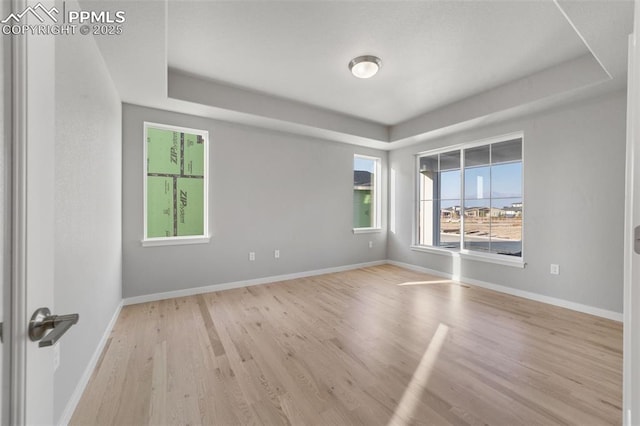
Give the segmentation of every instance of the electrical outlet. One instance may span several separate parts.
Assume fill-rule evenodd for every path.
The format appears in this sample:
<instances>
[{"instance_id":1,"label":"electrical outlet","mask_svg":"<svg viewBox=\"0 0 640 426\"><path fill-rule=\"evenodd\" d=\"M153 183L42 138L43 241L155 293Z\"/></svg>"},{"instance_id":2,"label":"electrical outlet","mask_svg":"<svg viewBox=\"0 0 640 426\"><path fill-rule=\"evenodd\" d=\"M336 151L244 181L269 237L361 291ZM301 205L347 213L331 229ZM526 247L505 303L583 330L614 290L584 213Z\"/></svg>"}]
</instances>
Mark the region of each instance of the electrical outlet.
<instances>
[{"instance_id":1,"label":"electrical outlet","mask_svg":"<svg viewBox=\"0 0 640 426\"><path fill-rule=\"evenodd\" d=\"M249 261L255 261L255 252L249 252Z\"/></svg>"},{"instance_id":2,"label":"electrical outlet","mask_svg":"<svg viewBox=\"0 0 640 426\"><path fill-rule=\"evenodd\" d=\"M274 257L275 259L279 259L280 257L280 251L279 249L275 249L274 252Z\"/></svg>"},{"instance_id":3,"label":"electrical outlet","mask_svg":"<svg viewBox=\"0 0 640 426\"><path fill-rule=\"evenodd\" d=\"M560 271L559 269L559 265L557 264L551 264L550 267L550 274L557 275L559 275Z\"/></svg>"},{"instance_id":4,"label":"electrical outlet","mask_svg":"<svg viewBox=\"0 0 640 426\"><path fill-rule=\"evenodd\" d=\"M369 244L369 248L373 248L373 241L369 241L368 246Z\"/></svg>"},{"instance_id":5,"label":"electrical outlet","mask_svg":"<svg viewBox=\"0 0 640 426\"><path fill-rule=\"evenodd\" d=\"M57 343L53 346L53 357L54 371L55 371L59 368L60 362L60 345L61 344Z\"/></svg>"}]
</instances>

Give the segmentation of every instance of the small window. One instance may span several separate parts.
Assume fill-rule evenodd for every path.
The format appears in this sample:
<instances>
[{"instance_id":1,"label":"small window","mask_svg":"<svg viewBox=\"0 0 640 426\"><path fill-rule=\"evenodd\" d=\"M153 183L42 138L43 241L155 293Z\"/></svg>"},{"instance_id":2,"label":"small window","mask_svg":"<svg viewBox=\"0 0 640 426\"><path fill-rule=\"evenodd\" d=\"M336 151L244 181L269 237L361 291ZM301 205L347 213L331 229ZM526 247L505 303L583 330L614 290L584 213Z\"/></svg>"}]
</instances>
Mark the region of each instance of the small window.
<instances>
[{"instance_id":1,"label":"small window","mask_svg":"<svg viewBox=\"0 0 640 426\"><path fill-rule=\"evenodd\" d=\"M208 231L208 131L198 130L152 123L144 123L145 170L144 177L144 213L145 231L143 245L181 244L207 242L209 238Z\"/></svg>"},{"instance_id":2,"label":"small window","mask_svg":"<svg viewBox=\"0 0 640 426\"><path fill-rule=\"evenodd\" d=\"M381 220L380 216L381 208L381 179L380 174L381 166L381 162L380 158L356 155L354 157L353 206L353 226L354 230L365 230L369 229L373 230L381 228Z\"/></svg>"},{"instance_id":3,"label":"small window","mask_svg":"<svg viewBox=\"0 0 640 426\"><path fill-rule=\"evenodd\" d=\"M522 136L513 138L499 139L491 142L467 144L455 149L446 149L418 155L418 190L417 245L427 247L438 247L458 251L510 256L518 258L522 257L523 195L523 175Z\"/></svg>"}]
</instances>

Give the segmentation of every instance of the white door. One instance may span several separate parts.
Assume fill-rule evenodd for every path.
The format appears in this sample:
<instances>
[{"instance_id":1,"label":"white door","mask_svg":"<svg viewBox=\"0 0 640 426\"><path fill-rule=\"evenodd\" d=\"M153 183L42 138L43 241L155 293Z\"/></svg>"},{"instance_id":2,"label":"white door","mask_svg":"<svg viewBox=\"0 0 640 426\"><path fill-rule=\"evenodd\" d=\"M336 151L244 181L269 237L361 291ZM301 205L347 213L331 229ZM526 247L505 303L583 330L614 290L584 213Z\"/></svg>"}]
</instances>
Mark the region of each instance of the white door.
<instances>
[{"instance_id":1,"label":"white door","mask_svg":"<svg viewBox=\"0 0 640 426\"><path fill-rule=\"evenodd\" d=\"M640 236L640 2L635 0L635 15L634 34L630 37L629 54L628 100L627 123L627 166L625 220L625 266L624 319L624 384L623 423L628 426L640 425L640 240L636 241Z\"/></svg>"},{"instance_id":2,"label":"white door","mask_svg":"<svg viewBox=\"0 0 640 426\"><path fill-rule=\"evenodd\" d=\"M11 75L6 68L9 64L10 40L6 37L0 41L0 132L2 143L0 150L0 239L3 243L0 247L0 271L2 275L0 287L0 322L3 328L0 332L2 336L4 327L8 325L8 312L4 304L9 302L4 293L9 291L9 257L8 230L10 233L10 216L7 210L11 202L6 198L10 195L7 190L10 186L10 172L9 153L8 149L10 140L6 132L11 130L10 123L7 123L11 109L10 98L7 92L11 87ZM0 424L9 424L8 414L9 392L3 391L8 384L7 379L10 365L5 365L5 361L9 361L9 345L4 343L3 335L0 345ZM0 6L0 15L5 16L9 11L8 3L2 2Z\"/></svg>"},{"instance_id":3,"label":"white door","mask_svg":"<svg viewBox=\"0 0 640 426\"><path fill-rule=\"evenodd\" d=\"M13 96L12 110L13 114L13 192L12 207L14 215L12 226L14 231L12 254L12 329L11 394L11 424L30 424L46 425L53 424L53 359L51 347L43 348L28 338L28 323L34 311L41 307L53 308L54 250L54 164L55 128L54 109L55 83L54 36L36 35L12 36ZM20 13L41 3L48 8L54 7L53 1L13 0L13 11ZM25 13L20 19L20 24L38 24L32 13Z\"/></svg>"}]
</instances>

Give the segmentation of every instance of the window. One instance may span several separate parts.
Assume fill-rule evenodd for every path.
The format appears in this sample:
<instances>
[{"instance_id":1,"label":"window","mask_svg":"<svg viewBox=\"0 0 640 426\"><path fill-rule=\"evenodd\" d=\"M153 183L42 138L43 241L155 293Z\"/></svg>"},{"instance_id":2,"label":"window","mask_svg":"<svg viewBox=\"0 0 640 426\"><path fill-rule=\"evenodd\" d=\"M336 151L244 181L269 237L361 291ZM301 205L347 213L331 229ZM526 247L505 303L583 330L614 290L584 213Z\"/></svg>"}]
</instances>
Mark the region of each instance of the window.
<instances>
[{"instance_id":1,"label":"window","mask_svg":"<svg viewBox=\"0 0 640 426\"><path fill-rule=\"evenodd\" d=\"M353 227L355 231L377 230L381 228L381 220L380 216L381 208L381 160L378 158L359 155L354 155L353 205Z\"/></svg>"},{"instance_id":2,"label":"window","mask_svg":"<svg viewBox=\"0 0 640 426\"><path fill-rule=\"evenodd\" d=\"M417 239L418 245L489 254L522 257L523 186L522 181L523 162L522 157L522 136L500 139L495 142L470 144L457 148L418 155L418 198Z\"/></svg>"},{"instance_id":3,"label":"window","mask_svg":"<svg viewBox=\"0 0 640 426\"><path fill-rule=\"evenodd\" d=\"M208 192L207 188L208 176L208 132L153 123L144 123L144 156L145 160L144 183L144 227L145 231L143 245L152 245L208 242Z\"/></svg>"}]
</instances>

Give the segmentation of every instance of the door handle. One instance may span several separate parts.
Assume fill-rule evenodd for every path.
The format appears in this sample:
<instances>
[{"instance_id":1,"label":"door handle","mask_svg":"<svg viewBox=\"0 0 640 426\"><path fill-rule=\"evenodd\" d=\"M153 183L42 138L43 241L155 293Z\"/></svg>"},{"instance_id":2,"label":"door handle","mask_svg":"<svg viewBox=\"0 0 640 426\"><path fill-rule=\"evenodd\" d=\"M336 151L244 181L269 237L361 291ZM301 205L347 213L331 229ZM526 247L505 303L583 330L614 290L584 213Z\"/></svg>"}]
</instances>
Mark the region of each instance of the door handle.
<instances>
[{"instance_id":1,"label":"door handle","mask_svg":"<svg viewBox=\"0 0 640 426\"><path fill-rule=\"evenodd\" d=\"M39 347L52 346L67 332L69 328L78 322L79 318L79 314L57 315L51 315L49 308L38 308L34 313L29 323L29 337L31 341L39 341ZM47 333L48 330L52 330L51 332Z\"/></svg>"},{"instance_id":2,"label":"door handle","mask_svg":"<svg viewBox=\"0 0 640 426\"><path fill-rule=\"evenodd\" d=\"M640 226L636 226L634 229L634 250L636 254L640 254Z\"/></svg>"}]
</instances>

